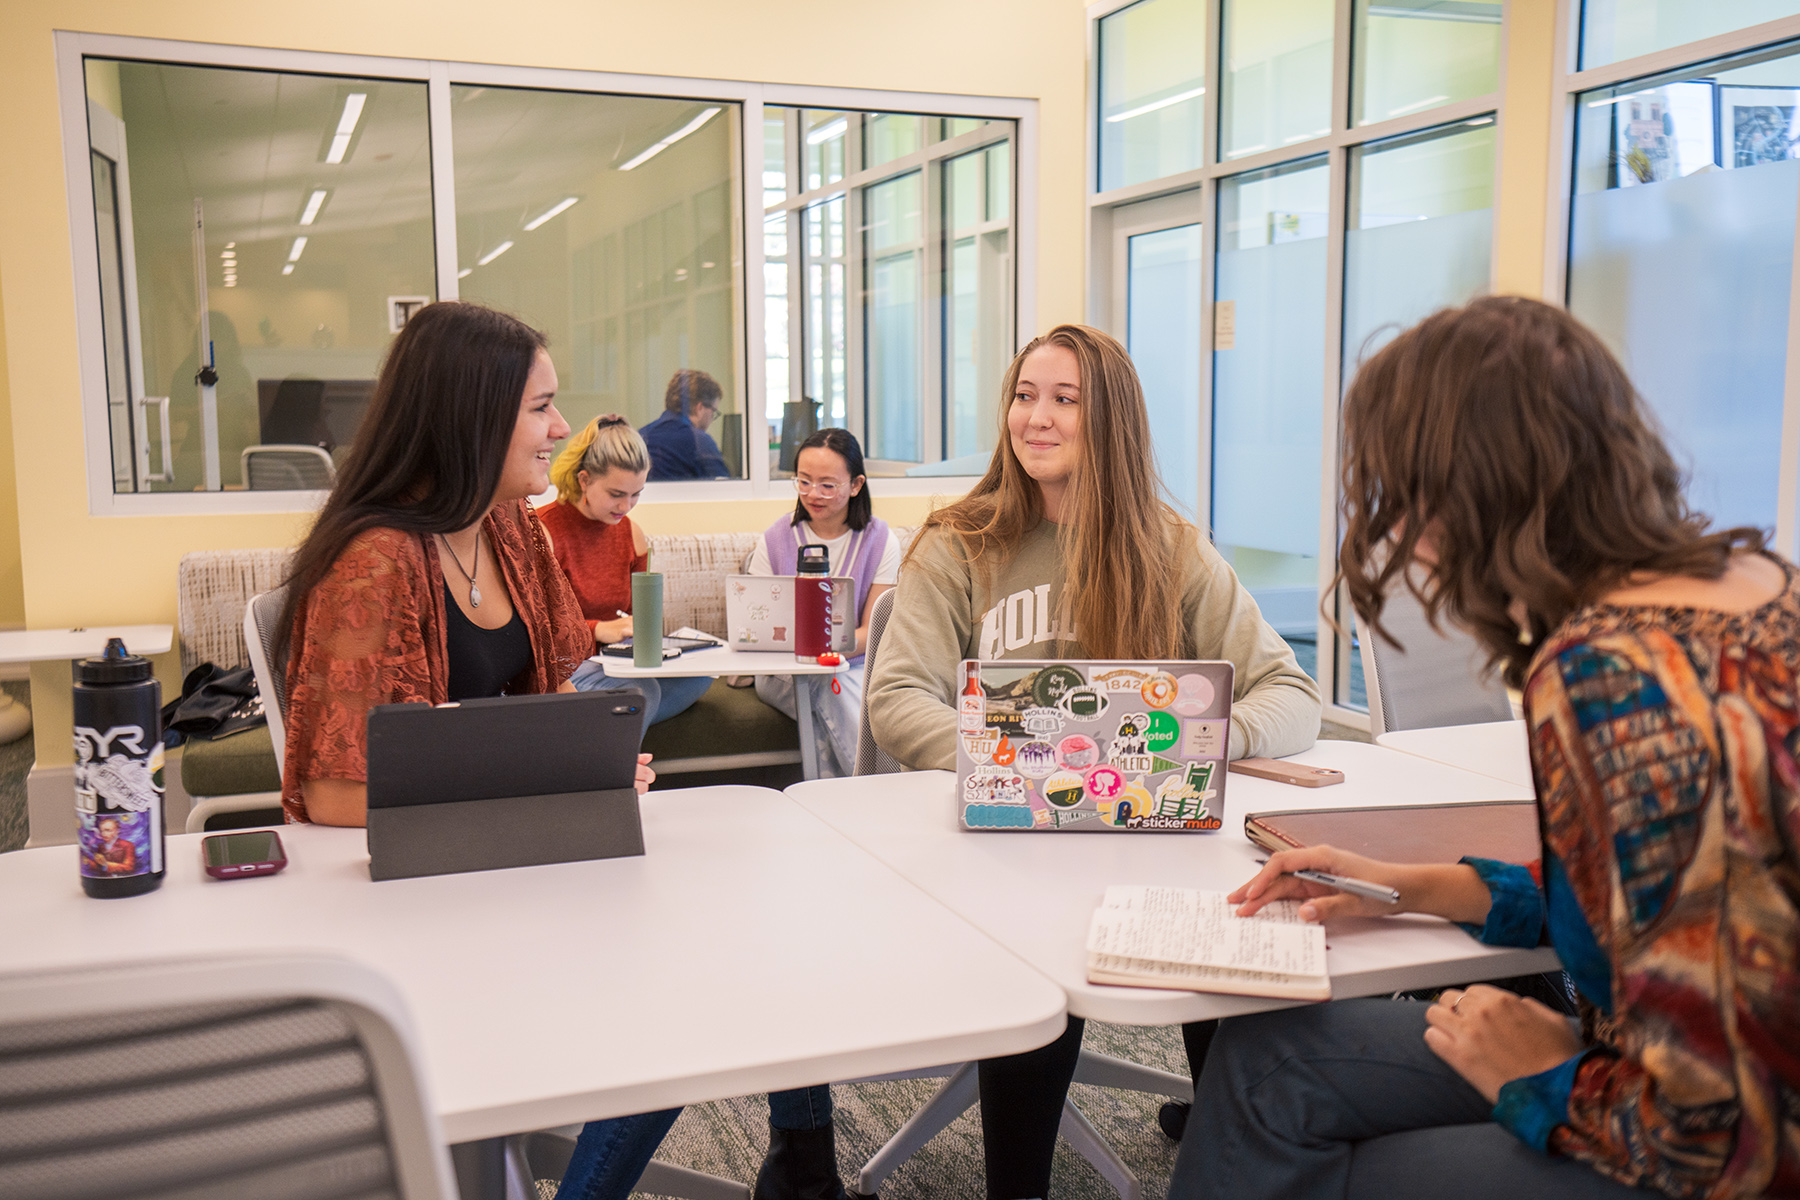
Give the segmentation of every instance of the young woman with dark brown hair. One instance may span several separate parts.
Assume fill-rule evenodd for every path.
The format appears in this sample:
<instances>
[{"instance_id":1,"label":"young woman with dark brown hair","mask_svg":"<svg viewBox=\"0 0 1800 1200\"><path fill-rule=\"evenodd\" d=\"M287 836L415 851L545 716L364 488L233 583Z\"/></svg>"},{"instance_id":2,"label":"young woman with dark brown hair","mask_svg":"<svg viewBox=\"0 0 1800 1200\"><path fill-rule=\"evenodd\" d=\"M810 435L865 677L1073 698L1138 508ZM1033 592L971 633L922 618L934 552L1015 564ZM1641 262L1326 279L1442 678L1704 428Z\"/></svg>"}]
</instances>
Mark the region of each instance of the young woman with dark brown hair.
<instances>
[{"instance_id":1,"label":"young woman with dark brown hair","mask_svg":"<svg viewBox=\"0 0 1800 1200\"><path fill-rule=\"evenodd\" d=\"M1234 896L1248 913L1276 898L1299 897L1310 920L1419 911L1449 918L1492 945L1553 944L1585 1003L1581 1031L1538 1002L1482 985L1446 991L1434 1005L1360 999L1225 1021L1210 1051L1171 1189L1171 1197L1629 1197L1800 1196L1800 572L1768 552L1757 529L1715 530L1682 499L1680 474L1622 369L1596 336L1561 310L1528 299L1490 298L1435 315L1402 335L1361 368L1344 404L1344 541L1339 564L1367 636L1381 636L1382 599L1397 586L1411 587L1432 615L1472 630L1509 683L1523 688L1542 834L1542 858L1529 868L1470 858L1451 866L1392 866L1323 846L1278 854ZM1306 867L1376 881L1399 889L1399 905L1378 905L1292 877Z\"/></svg>"},{"instance_id":2,"label":"young woman with dark brown hair","mask_svg":"<svg viewBox=\"0 0 1800 1200\"><path fill-rule=\"evenodd\" d=\"M1155 469L1148 417L1137 373L1122 346L1100 330L1064 324L1030 343L1013 362L1005 376L999 440L987 473L966 498L929 516L902 569L882 650L869 682L871 732L885 751L915 769L954 767L956 666L964 659L1229 659L1237 668L1228 747L1231 757L1292 754L1313 744L1319 729L1319 692L1208 540L1165 502ZM1039 1051L980 1064L988 1195L994 1200L1045 1196L1064 1096L1075 1068L1084 1022L1072 1017L1062 1038ZM1190 1059L1199 1062L1211 1022L1189 1027Z\"/></svg>"}]
</instances>

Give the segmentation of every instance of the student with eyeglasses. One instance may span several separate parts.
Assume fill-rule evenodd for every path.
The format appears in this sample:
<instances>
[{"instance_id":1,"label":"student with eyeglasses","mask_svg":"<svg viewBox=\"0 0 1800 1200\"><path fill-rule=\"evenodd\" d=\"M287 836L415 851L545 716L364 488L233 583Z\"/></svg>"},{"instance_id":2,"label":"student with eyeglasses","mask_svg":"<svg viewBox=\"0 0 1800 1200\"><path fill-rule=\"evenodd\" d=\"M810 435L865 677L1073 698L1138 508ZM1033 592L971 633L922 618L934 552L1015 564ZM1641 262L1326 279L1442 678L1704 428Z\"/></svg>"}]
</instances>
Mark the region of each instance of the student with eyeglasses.
<instances>
[{"instance_id":1,"label":"student with eyeglasses","mask_svg":"<svg viewBox=\"0 0 1800 1200\"><path fill-rule=\"evenodd\" d=\"M835 677L836 688L814 688L816 717L827 732L821 766L823 774L845 776L852 774L859 733L867 624L874 600L896 582L901 556L900 547L884 522L874 516L859 443L848 430L828 427L809 436L797 451L794 483L798 498L792 514L782 516L765 531L753 550L746 569L752 575L794 575L801 545L822 543L827 549L830 575L855 578L855 650L850 669ZM759 697L790 716L795 716L794 685L790 676L758 676L756 686Z\"/></svg>"}]
</instances>

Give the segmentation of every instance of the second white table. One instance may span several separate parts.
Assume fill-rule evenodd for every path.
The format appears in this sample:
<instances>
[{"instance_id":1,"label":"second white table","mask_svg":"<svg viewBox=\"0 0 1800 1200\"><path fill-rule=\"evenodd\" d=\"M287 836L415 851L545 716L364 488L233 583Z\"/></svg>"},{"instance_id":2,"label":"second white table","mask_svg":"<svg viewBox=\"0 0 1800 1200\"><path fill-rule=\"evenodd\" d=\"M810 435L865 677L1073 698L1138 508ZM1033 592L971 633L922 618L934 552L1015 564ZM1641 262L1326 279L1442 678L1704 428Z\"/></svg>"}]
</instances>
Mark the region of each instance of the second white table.
<instances>
[{"instance_id":1,"label":"second white table","mask_svg":"<svg viewBox=\"0 0 1800 1200\"><path fill-rule=\"evenodd\" d=\"M1492 777L1534 791L1534 786L1525 721L1514 720L1389 732L1378 736L1377 741L1381 746Z\"/></svg>"},{"instance_id":2,"label":"second white table","mask_svg":"<svg viewBox=\"0 0 1800 1200\"><path fill-rule=\"evenodd\" d=\"M1322 741L1291 760L1345 771L1346 783L1317 790L1231 774L1226 787L1225 826L1218 834L976 833L959 828L949 772L903 773L801 783L788 789L789 796L1063 987L1071 1014L1125 1024L1171 1024L1285 1007L1292 1003L1262 998L1092 984L1087 981L1085 943L1091 916L1109 884L1146 884L1230 890L1253 875L1263 854L1242 835L1245 812L1529 798L1530 790L1364 743ZM1456 926L1433 917L1410 915L1336 922L1329 931L1328 963L1335 997L1353 997L1558 969L1551 950L1485 947Z\"/></svg>"},{"instance_id":3,"label":"second white table","mask_svg":"<svg viewBox=\"0 0 1800 1200\"><path fill-rule=\"evenodd\" d=\"M789 652L745 652L721 645L687 651L654 667L637 667L629 657L598 656L609 677L617 679L749 675L790 676L794 678L796 713L804 775L809 781L820 777L818 748L812 710L812 691L818 677L838 674L848 669L848 662L835 666L822 666L815 662L799 661Z\"/></svg>"}]
</instances>

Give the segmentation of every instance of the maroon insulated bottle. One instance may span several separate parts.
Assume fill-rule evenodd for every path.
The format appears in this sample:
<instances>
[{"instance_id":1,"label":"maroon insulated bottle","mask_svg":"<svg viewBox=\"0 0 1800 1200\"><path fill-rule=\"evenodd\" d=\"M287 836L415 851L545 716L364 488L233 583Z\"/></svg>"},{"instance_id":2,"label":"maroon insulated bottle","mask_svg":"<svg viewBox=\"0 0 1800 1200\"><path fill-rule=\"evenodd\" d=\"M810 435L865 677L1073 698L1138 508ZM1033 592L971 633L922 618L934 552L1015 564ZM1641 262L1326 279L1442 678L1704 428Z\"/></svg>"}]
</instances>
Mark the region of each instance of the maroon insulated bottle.
<instances>
[{"instance_id":1,"label":"maroon insulated bottle","mask_svg":"<svg viewBox=\"0 0 1800 1200\"><path fill-rule=\"evenodd\" d=\"M795 594L795 625L794 640L796 661L814 662L831 648L832 616L832 587L829 577L828 549L822 544L809 544L800 547L796 569Z\"/></svg>"}]
</instances>

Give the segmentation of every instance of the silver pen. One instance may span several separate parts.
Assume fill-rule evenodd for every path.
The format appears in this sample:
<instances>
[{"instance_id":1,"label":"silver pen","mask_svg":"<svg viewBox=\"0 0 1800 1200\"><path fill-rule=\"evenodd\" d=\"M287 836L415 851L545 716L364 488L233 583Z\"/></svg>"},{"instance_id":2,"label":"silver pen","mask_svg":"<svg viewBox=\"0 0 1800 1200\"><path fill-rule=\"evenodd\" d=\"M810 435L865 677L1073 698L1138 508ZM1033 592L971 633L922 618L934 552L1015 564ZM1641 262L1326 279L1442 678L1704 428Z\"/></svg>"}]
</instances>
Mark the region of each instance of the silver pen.
<instances>
[{"instance_id":1,"label":"silver pen","mask_svg":"<svg viewBox=\"0 0 1800 1200\"><path fill-rule=\"evenodd\" d=\"M1354 895L1390 904L1399 904L1400 893L1395 889L1370 882L1309 869L1302 869L1290 873L1296 877L1335 888Z\"/></svg>"}]
</instances>

